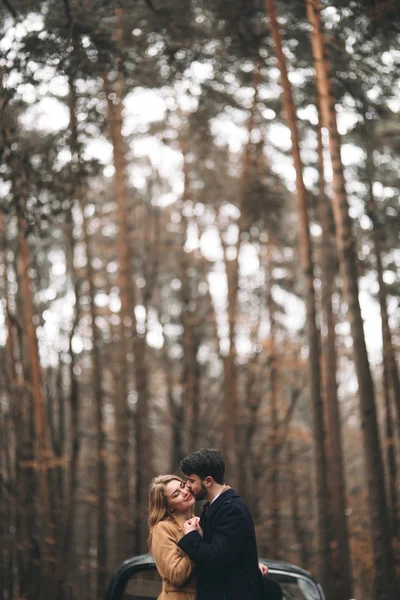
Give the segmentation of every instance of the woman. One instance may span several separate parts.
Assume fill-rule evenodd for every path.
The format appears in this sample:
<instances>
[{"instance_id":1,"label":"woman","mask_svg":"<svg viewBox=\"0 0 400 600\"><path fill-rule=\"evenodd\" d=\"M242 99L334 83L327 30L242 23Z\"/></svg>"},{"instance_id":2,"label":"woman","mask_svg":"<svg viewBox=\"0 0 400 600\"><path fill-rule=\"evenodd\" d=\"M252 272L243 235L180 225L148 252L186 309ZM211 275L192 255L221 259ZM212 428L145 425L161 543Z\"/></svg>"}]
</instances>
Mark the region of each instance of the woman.
<instances>
[{"instance_id":1,"label":"woman","mask_svg":"<svg viewBox=\"0 0 400 600\"><path fill-rule=\"evenodd\" d=\"M195 499L185 481L175 475L162 475L153 479L150 485L149 496L149 548L155 560L158 571L162 579L162 593L157 600L196 600L196 589L193 573L195 565L183 551L178 547L177 542L184 536L183 526L186 520L193 516L193 507L195 503Z\"/></svg>"}]
</instances>

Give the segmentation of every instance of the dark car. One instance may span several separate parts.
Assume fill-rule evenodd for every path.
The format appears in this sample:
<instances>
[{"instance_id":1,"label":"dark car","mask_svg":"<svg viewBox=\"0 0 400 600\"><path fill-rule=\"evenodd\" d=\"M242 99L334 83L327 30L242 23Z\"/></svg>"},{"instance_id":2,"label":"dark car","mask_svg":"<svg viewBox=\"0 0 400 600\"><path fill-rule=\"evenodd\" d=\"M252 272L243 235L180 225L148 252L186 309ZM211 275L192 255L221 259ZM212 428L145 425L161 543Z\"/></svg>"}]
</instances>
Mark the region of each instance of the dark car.
<instances>
[{"instance_id":1,"label":"dark car","mask_svg":"<svg viewBox=\"0 0 400 600\"><path fill-rule=\"evenodd\" d=\"M155 600L161 592L161 579L156 569L153 557L149 553L126 560L114 574L110 583L106 596L106 600ZM324 600L324 595L321 587L315 579L306 571L298 567L285 562L260 559L269 569L267 580L276 582L281 586L284 600ZM269 595L266 590L266 600Z\"/></svg>"}]
</instances>

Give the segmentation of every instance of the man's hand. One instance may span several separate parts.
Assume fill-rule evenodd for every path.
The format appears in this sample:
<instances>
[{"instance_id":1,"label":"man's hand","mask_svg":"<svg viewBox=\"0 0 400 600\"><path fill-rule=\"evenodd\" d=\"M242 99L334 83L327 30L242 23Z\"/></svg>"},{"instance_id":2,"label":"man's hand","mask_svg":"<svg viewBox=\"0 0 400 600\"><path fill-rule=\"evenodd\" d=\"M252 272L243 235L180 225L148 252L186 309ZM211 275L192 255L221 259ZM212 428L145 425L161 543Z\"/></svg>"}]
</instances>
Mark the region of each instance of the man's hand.
<instances>
[{"instance_id":1,"label":"man's hand","mask_svg":"<svg viewBox=\"0 0 400 600\"><path fill-rule=\"evenodd\" d=\"M184 531L185 535L193 531L199 531L200 529L199 521L200 521L199 517L192 517L191 519L187 520L184 524Z\"/></svg>"},{"instance_id":2,"label":"man's hand","mask_svg":"<svg viewBox=\"0 0 400 600\"><path fill-rule=\"evenodd\" d=\"M261 563L258 563L259 568L263 577L267 575L268 573L268 567L265 565Z\"/></svg>"}]
</instances>

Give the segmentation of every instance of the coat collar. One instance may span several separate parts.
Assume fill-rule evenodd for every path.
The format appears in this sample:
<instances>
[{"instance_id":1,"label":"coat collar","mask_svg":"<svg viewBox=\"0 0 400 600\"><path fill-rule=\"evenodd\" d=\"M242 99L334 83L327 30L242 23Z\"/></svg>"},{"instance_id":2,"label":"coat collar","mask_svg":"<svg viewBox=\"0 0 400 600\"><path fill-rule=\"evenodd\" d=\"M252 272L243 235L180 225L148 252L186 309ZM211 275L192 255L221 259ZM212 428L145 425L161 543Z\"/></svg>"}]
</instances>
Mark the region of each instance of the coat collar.
<instances>
[{"instance_id":1,"label":"coat collar","mask_svg":"<svg viewBox=\"0 0 400 600\"><path fill-rule=\"evenodd\" d=\"M208 511L204 514L208 517L207 518L211 517L222 504L227 500L233 497L240 497L233 488L229 488L223 492L211 503L206 503L203 508L203 512L204 510Z\"/></svg>"}]
</instances>

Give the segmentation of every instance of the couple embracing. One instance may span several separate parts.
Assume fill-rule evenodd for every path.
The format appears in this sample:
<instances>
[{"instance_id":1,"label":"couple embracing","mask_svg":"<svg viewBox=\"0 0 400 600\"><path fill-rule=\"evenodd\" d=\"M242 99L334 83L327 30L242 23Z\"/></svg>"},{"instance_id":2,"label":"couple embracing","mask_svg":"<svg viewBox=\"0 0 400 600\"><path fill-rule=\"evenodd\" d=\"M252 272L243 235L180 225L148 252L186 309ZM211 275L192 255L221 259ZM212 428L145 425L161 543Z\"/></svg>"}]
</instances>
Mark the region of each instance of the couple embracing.
<instances>
[{"instance_id":1,"label":"couple embracing","mask_svg":"<svg viewBox=\"0 0 400 600\"><path fill-rule=\"evenodd\" d=\"M266 567L258 563L254 524L247 506L237 493L224 482L225 466L223 457L216 450L202 449L183 459L179 465L186 480L174 475L163 475L155 478L150 485L149 502L149 548L152 553L163 583L162 592L158 600L260 600L263 596L263 576L267 571ZM195 500L207 500L200 518L193 516Z\"/></svg>"}]
</instances>

